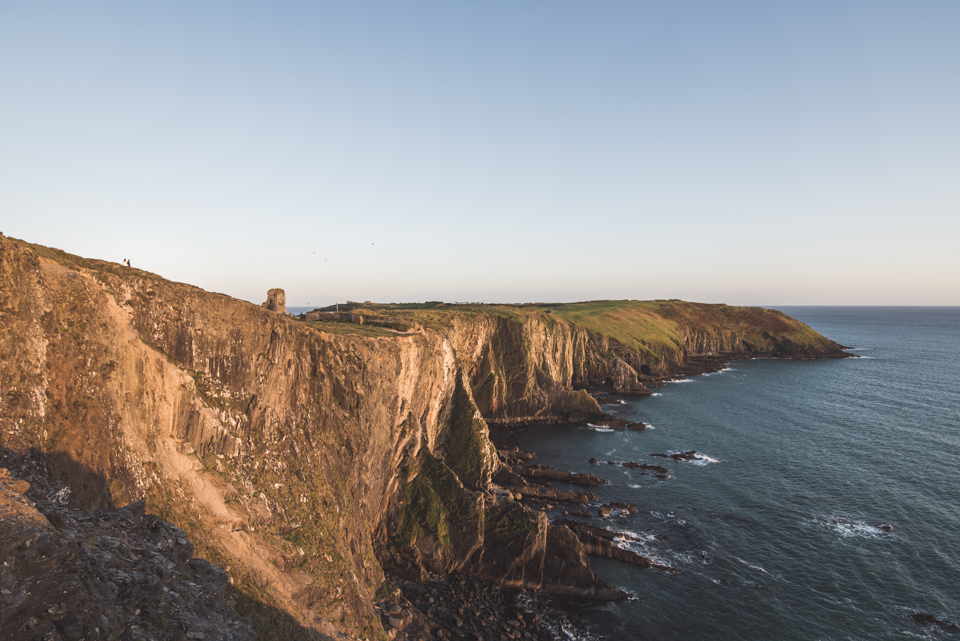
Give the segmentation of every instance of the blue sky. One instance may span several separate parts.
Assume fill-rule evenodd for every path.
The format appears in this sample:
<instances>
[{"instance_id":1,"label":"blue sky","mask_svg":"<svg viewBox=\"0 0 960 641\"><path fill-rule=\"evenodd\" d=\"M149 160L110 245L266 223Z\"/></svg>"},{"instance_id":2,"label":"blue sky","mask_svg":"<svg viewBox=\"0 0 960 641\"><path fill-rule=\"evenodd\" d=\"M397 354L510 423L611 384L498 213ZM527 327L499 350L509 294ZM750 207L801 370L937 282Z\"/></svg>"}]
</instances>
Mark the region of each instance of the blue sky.
<instances>
[{"instance_id":1,"label":"blue sky","mask_svg":"<svg viewBox=\"0 0 960 641\"><path fill-rule=\"evenodd\" d=\"M608 298L670 298L738 304L960 304L960 3L954 2L545 2L3 3L0 7L0 232L91 257L121 261L182 281L260 303L269 287L284 287L291 306L351 300L556 301Z\"/></svg>"}]
</instances>

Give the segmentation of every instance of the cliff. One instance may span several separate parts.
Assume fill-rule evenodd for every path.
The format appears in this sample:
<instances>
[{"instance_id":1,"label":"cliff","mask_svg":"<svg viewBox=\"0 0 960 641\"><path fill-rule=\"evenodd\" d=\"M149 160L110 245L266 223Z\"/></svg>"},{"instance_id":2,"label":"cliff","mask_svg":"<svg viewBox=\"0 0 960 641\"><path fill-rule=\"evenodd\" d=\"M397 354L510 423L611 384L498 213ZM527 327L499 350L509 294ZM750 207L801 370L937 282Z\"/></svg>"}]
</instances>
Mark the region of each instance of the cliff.
<instances>
[{"instance_id":1,"label":"cliff","mask_svg":"<svg viewBox=\"0 0 960 641\"><path fill-rule=\"evenodd\" d=\"M239 593L238 607L262 634L292 617L304 639L340 631L373 639L383 633L372 601L384 578L383 566L402 576L454 571L519 587L602 598L618 598L618 590L595 576L576 536L496 492L490 481L502 464L487 435L487 421L567 421L601 416L600 407L582 387L606 381L637 393L673 374L711 366L711 360L752 356L843 357L842 348L777 311L663 301L591 303L553 306L371 307L355 313L400 318L402 325L306 322L139 270L0 237L0 451L38 453L53 478L62 479L72 490L73 508L104 509L145 499L147 510L184 528L203 557L227 570Z\"/></svg>"}]
</instances>

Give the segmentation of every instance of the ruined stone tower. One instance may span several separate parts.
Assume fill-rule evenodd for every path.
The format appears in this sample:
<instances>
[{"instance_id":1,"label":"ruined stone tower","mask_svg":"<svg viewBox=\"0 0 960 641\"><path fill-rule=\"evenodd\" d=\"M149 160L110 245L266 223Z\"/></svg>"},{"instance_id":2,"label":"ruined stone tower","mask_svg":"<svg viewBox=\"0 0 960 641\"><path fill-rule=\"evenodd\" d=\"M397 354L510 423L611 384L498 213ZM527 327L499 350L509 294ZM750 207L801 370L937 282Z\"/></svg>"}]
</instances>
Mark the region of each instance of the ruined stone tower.
<instances>
[{"instance_id":1,"label":"ruined stone tower","mask_svg":"<svg viewBox=\"0 0 960 641\"><path fill-rule=\"evenodd\" d=\"M268 310L285 314L286 314L285 297L285 293L283 289L279 288L269 289L267 293L267 300L260 305Z\"/></svg>"}]
</instances>

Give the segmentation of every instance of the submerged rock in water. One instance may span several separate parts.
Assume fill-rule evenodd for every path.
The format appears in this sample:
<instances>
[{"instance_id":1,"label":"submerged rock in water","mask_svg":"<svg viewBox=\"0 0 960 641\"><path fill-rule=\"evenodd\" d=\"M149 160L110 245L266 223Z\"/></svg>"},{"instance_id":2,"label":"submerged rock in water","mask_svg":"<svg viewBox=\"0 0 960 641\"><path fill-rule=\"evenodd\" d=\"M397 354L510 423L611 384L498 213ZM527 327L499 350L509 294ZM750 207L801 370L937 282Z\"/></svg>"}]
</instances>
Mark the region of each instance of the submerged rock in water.
<instances>
[{"instance_id":1,"label":"submerged rock in water","mask_svg":"<svg viewBox=\"0 0 960 641\"><path fill-rule=\"evenodd\" d=\"M601 417L591 419L589 425L596 427L604 427L614 429L626 429L643 430L647 427L645 423L638 421L628 421L622 418L609 414L605 414Z\"/></svg>"},{"instance_id":2,"label":"submerged rock in water","mask_svg":"<svg viewBox=\"0 0 960 641\"><path fill-rule=\"evenodd\" d=\"M937 627L949 632L954 633L960 632L960 627L955 623L945 621L929 613L917 613L911 616L913 621L919 624L933 626Z\"/></svg>"},{"instance_id":3,"label":"submerged rock in water","mask_svg":"<svg viewBox=\"0 0 960 641\"><path fill-rule=\"evenodd\" d=\"M652 457L656 457L674 460L680 462L687 462L697 460L701 460L705 457L692 450L686 452L671 454L654 453L649 455Z\"/></svg>"},{"instance_id":4,"label":"submerged rock in water","mask_svg":"<svg viewBox=\"0 0 960 641\"><path fill-rule=\"evenodd\" d=\"M621 463L609 462L613 464L617 464L627 468L649 470L659 472L664 474L669 472L669 469L663 466L648 464L642 464L631 461L627 461Z\"/></svg>"}]
</instances>

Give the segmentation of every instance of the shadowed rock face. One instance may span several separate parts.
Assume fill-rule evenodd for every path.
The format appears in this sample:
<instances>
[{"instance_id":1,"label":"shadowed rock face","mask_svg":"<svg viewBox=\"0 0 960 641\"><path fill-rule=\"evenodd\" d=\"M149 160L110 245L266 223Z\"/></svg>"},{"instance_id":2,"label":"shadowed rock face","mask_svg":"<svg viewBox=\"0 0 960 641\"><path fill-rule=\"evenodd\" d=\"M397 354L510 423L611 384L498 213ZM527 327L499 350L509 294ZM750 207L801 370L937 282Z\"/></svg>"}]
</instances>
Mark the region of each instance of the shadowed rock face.
<instances>
[{"instance_id":1,"label":"shadowed rock face","mask_svg":"<svg viewBox=\"0 0 960 641\"><path fill-rule=\"evenodd\" d=\"M118 510L86 511L60 506L62 494L11 476L7 469L0 468L0 558L4 559L0 572L0 638L25 640L49 638L82 639L119 639L132 632L151 630L151 639L181 639L186 632L202 633L206 639L225 641L253 641L255 632L239 616L223 593L228 581L227 574L206 561L192 558L194 550L182 529L145 512L142 501Z\"/></svg>"},{"instance_id":2,"label":"shadowed rock face","mask_svg":"<svg viewBox=\"0 0 960 641\"><path fill-rule=\"evenodd\" d=\"M611 385L614 393L618 394L637 395L647 395L651 394L650 390L642 383L638 379L638 375L635 369L619 358L615 358L611 374Z\"/></svg>"},{"instance_id":3,"label":"shadowed rock face","mask_svg":"<svg viewBox=\"0 0 960 641\"><path fill-rule=\"evenodd\" d=\"M493 493L489 482L502 464L487 435L487 421L559 421L604 417L594 398L573 386L611 380L610 350L642 369L642 359L595 332L533 312L510 319L494 312L459 315L403 333L338 324L324 331L261 307L111 263L88 260L0 236L0 446L22 452L32 448L61 463L62 475L83 469L72 482L74 507L95 508L146 500L146 509L182 526L203 556L227 568L242 594L329 635L339 628L366 637L381 626L371 601L383 578L382 562L410 573L457 571L518 586L611 599L617 591L593 576L579 541ZM710 350L736 346L734 332L714 340L700 327L689 336ZM680 351L663 362L686 362ZM838 347L824 339L823 355Z\"/></svg>"}]
</instances>

